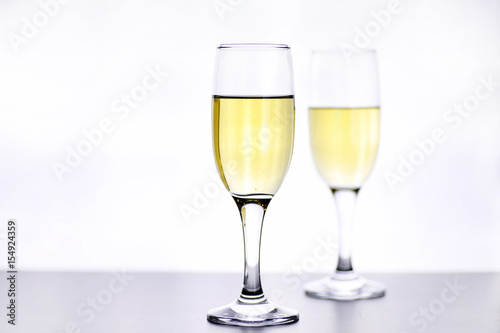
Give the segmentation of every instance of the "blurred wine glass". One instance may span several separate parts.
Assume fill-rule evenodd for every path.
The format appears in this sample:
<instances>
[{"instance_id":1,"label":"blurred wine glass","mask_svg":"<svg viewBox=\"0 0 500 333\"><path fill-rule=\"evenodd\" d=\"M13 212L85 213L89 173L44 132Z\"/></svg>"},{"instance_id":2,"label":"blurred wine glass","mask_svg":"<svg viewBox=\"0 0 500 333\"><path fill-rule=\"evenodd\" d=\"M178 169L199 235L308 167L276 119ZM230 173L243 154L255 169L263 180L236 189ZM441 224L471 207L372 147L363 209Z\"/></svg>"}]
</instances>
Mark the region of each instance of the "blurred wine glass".
<instances>
[{"instance_id":1,"label":"blurred wine glass","mask_svg":"<svg viewBox=\"0 0 500 333\"><path fill-rule=\"evenodd\" d=\"M307 295L318 298L341 300L351 300L384 296L385 288L380 284L366 279L354 271L351 260L352 225L358 192L372 170L378 150L380 121L379 92L376 52L372 50L364 50L352 56L348 62L341 51L315 51L312 56L309 110L309 121L310 141L314 162L319 173L333 193L338 214L339 240L339 256L336 269L333 274L320 280L307 283L304 288Z\"/></svg>"}]
</instances>

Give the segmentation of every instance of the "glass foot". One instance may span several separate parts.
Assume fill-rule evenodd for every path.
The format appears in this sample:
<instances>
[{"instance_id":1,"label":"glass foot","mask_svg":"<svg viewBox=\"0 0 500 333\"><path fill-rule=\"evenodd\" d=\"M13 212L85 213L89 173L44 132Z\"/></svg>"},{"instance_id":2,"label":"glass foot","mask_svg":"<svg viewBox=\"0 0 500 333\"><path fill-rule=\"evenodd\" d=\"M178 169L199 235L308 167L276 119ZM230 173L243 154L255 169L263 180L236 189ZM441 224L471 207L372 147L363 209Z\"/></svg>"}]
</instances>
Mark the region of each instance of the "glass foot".
<instances>
[{"instance_id":1,"label":"glass foot","mask_svg":"<svg viewBox=\"0 0 500 333\"><path fill-rule=\"evenodd\" d=\"M293 323L299 320L298 311L284 307L274 305L271 301L265 300L255 304L242 302L238 299L230 304L210 310L207 315L207 320L213 323L227 325L253 327L272 326Z\"/></svg>"},{"instance_id":2,"label":"glass foot","mask_svg":"<svg viewBox=\"0 0 500 333\"><path fill-rule=\"evenodd\" d=\"M382 284L372 281L366 279L353 272L337 272L332 275L319 280L307 283L304 287L306 295L316 298L338 300L345 301L381 297L385 295L385 288Z\"/></svg>"}]
</instances>

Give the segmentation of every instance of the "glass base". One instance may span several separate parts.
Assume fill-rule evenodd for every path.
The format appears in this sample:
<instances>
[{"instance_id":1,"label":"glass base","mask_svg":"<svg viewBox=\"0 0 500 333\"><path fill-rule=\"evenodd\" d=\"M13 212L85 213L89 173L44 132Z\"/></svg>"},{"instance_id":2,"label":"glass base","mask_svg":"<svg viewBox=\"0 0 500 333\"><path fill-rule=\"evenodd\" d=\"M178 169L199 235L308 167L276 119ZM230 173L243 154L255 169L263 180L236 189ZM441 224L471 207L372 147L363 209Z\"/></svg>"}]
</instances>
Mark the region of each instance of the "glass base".
<instances>
[{"instance_id":1,"label":"glass base","mask_svg":"<svg viewBox=\"0 0 500 333\"><path fill-rule=\"evenodd\" d=\"M299 317L298 312L295 310L275 305L271 302L265 299L266 300L256 303L246 303L238 299L230 304L210 310L207 315L207 320L213 323L227 325L251 327L256 327L280 325L293 323L298 321Z\"/></svg>"},{"instance_id":2,"label":"glass base","mask_svg":"<svg viewBox=\"0 0 500 333\"><path fill-rule=\"evenodd\" d=\"M381 297L385 295L385 286L379 283L365 279L354 272L341 272L337 271L331 276L318 280L307 283L304 287L306 295L317 298L345 301Z\"/></svg>"}]
</instances>

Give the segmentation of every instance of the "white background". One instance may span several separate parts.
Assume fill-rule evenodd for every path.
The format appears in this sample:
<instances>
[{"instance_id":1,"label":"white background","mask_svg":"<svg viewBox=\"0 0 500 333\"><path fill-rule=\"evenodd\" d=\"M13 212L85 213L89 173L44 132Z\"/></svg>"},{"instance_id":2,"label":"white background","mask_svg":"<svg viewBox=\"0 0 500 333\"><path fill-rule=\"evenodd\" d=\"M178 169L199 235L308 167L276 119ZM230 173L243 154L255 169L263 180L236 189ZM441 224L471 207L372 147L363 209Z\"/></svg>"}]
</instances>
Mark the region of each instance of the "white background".
<instances>
[{"instance_id":1,"label":"white background","mask_svg":"<svg viewBox=\"0 0 500 333\"><path fill-rule=\"evenodd\" d=\"M318 240L336 237L335 210L331 195L315 170L309 150L307 117L308 71L311 49L337 47L343 42L354 45L355 36L373 20L372 12L387 9L388 1L296 1L232 0L230 9L220 16L214 6L227 1L86 1L74 0L58 5L58 11L30 38L14 48L12 33L22 37L22 27L42 10L38 1L6 1L0 3L0 231L4 234L8 218L15 218L19 225L19 268L26 270L54 270L241 271L244 266L241 227L236 206L215 175L211 142L211 93L216 45L231 42L270 42L291 44L296 78L296 143L290 171L269 209L263 231L263 272L287 272L298 266L310 271L330 271L336 262L334 252L326 259L315 256ZM369 47L378 49L382 100L382 134L379 155L374 170L360 194L355 229L354 265L362 272L500 271L500 87L456 128L442 119L447 110L472 95L483 77L500 81L500 2L493 0L467 1L400 0L399 11L369 42ZM112 120L115 127L71 173L64 173L60 182L53 169L53 162L65 163L67 146L74 149L84 138L82 131L96 128L104 117ZM407 159L417 147L415 140L427 139L436 128L444 129L447 139L392 190L385 178L386 172L397 172L400 156ZM124 120L112 111L113 102L134 89L147 74L146 69L159 67L169 75ZM212 195L196 214L184 219L180 208L192 207L197 193L208 187Z\"/></svg>"}]
</instances>

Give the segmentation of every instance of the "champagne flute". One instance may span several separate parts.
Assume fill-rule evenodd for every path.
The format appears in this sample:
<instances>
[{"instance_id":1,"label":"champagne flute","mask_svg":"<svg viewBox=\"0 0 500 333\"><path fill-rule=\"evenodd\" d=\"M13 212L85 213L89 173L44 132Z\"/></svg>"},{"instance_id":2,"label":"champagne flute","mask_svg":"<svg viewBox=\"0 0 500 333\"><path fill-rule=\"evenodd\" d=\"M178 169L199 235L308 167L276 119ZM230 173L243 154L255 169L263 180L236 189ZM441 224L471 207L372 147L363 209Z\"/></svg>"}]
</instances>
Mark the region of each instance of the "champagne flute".
<instances>
[{"instance_id":1,"label":"champagne flute","mask_svg":"<svg viewBox=\"0 0 500 333\"><path fill-rule=\"evenodd\" d=\"M310 282L305 285L305 291L308 296L319 298L339 300L351 300L378 297L385 295L385 287L378 283L365 279L354 271L351 262L352 224L358 191L370 173L375 161L378 149L380 120L378 75L376 53L372 50L365 50L353 55L347 60L341 51L332 50L330 51L315 51L312 56L311 73L309 120L310 142L314 161L318 172L330 188L333 194L338 214L339 238L339 256L336 270L332 275L317 281Z\"/></svg>"},{"instance_id":2,"label":"champagne flute","mask_svg":"<svg viewBox=\"0 0 500 333\"><path fill-rule=\"evenodd\" d=\"M291 55L289 46L281 44L223 44L218 48L215 73L213 104L213 142L215 161L221 179L235 201L240 213L243 229L245 264L243 286L239 299L229 304L209 311L207 317L210 322L229 325L254 327L292 323L298 321L298 311L275 305L267 299L261 287L260 268L260 244L263 219L269 203L280 186L289 166L293 150L295 109L294 108L294 91Z\"/></svg>"}]
</instances>

